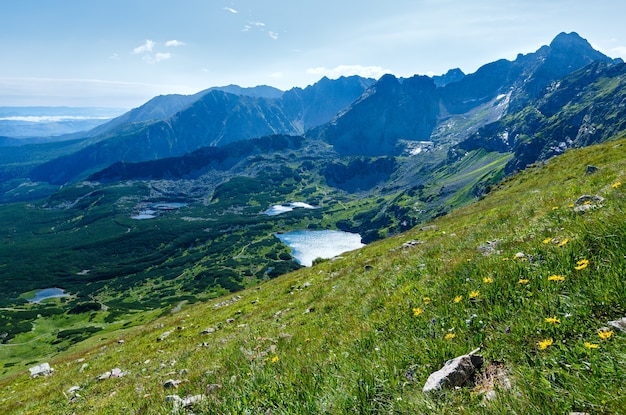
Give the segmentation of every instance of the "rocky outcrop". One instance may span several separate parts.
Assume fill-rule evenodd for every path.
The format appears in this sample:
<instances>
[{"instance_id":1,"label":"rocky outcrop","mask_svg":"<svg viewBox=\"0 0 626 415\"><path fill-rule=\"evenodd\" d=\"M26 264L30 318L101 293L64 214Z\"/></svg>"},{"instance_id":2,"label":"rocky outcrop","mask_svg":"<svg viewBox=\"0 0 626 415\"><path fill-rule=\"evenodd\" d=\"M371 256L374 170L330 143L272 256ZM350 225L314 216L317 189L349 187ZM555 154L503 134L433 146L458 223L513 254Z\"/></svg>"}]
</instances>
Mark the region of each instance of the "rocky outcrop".
<instances>
[{"instance_id":1,"label":"rocky outcrop","mask_svg":"<svg viewBox=\"0 0 626 415\"><path fill-rule=\"evenodd\" d=\"M481 368L483 364L483 357L476 354L479 349L469 353L447 361L441 369L431 374L423 388L423 392L427 393L448 388L452 388L463 385L473 376L475 371Z\"/></svg>"}]
</instances>

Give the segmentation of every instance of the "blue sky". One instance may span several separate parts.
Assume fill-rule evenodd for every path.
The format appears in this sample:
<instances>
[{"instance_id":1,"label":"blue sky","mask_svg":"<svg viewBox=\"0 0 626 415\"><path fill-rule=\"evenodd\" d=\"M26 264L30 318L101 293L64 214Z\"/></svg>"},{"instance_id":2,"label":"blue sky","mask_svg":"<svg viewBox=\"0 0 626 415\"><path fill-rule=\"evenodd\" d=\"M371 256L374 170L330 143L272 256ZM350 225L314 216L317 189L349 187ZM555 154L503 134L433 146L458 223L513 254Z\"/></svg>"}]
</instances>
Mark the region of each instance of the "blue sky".
<instances>
[{"instance_id":1,"label":"blue sky","mask_svg":"<svg viewBox=\"0 0 626 415\"><path fill-rule=\"evenodd\" d=\"M417 74L440 74L458 66L466 73L474 72L481 65L501 58L514 59L517 53L529 53L550 42L560 32L576 32L608 56L626 58L626 34L623 21L626 14L626 2L607 0L483 0L399 0L360 2L317 0L21 0L3 2L1 7L0 44L0 106L46 105L97 106L133 108L157 95L174 93L189 94L214 86L237 84L242 86L271 85L285 90L295 86L305 87L325 76L332 78L353 74L378 78L384 73L406 76Z\"/></svg>"}]
</instances>

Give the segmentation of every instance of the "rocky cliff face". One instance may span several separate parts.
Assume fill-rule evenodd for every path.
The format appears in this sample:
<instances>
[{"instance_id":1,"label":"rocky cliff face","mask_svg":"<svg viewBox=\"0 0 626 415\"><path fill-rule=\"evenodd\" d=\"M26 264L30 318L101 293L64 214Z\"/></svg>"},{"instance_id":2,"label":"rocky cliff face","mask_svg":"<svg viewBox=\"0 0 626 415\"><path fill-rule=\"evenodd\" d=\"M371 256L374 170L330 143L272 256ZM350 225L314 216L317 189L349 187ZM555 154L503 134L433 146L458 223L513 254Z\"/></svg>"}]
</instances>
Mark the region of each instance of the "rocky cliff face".
<instances>
[{"instance_id":1,"label":"rocky cliff face","mask_svg":"<svg viewBox=\"0 0 626 415\"><path fill-rule=\"evenodd\" d=\"M515 156L506 167L509 172L525 168L529 164L563 153L567 148L580 147L607 140L626 129L626 64L601 61L596 61L564 78L554 82L538 97L529 101L525 107L495 123L489 124L458 145L465 150L484 148L490 151L513 152Z\"/></svg>"},{"instance_id":2,"label":"rocky cliff face","mask_svg":"<svg viewBox=\"0 0 626 415\"><path fill-rule=\"evenodd\" d=\"M417 76L407 79L401 83L392 75L385 75L361 97L340 114L330 123L310 133L309 135L325 140L333 145L341 155L358 155L373 156L398 154L402 149L398 147L398 141L402 139L419 141L428 139L437 122L438 106L436 87L432 79L424 76Z\"/></svg>"}]
</instances>

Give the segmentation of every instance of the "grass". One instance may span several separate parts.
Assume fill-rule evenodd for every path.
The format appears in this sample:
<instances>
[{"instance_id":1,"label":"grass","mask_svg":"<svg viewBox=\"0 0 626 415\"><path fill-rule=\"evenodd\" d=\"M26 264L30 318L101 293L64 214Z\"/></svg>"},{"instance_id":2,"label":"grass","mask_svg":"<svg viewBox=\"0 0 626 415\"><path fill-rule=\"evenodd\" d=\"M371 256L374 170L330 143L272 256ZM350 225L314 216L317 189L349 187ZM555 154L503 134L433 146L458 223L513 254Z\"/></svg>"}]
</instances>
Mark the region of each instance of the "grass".
<instances>
[{"instance_id":1,"label":"grass","mask_svg":"<svg viewBox=\"0 0 626 415\"><path fill-rule=\"evenodd\" d=\"M48 377L29 379L27 368L43 361L20 361L23 371L0 380L0 405L7 414L87 413L96 414L127 413L132 414L173 413L174 403L165 396L205 396L192 412L228 414L258 413L329 414L353 413L530 414L582 412L598 414L625 413L626 334L614 330L610 337L598 335L608 322L626 316L626 258L626 186L617 185L626 179L626 139L572 151L504 181L484 199L432 221L431 225L368 245L362 249L209 302L184 306L181 310L140 326L94 336L72 346L48 360L56 372ZM510 382L495 382L495 399L485 400L491 384L478 376L475 384L426 396L421 391L427 377L449 359L480 347L488 368L500 367ZM570 206L583 194L603 196L601 205L580 215ZM130 373L123 377L97 381L96 377L117 367ZM163 385L169 378L182 381L176 389L166 389ZM584 175L587 164L600 167L593 175ZM401 248L409 239L423 242L410 248ZM81 386L77 396L67 391L71 386ZM200 334L209 327L215 332Z\"/></svg>"}]
</instances>

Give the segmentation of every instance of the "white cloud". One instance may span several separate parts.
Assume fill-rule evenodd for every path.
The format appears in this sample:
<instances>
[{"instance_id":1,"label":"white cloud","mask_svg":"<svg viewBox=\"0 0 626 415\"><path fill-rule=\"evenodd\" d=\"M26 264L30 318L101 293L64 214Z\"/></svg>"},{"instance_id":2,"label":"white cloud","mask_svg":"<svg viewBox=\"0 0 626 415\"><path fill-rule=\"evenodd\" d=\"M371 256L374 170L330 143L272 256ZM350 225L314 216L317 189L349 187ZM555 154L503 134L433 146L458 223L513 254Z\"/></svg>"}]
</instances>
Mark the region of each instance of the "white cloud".
<instances>
[{"instance_id":1,"label":"white cloud","mask_svg":"<svg viewBox=\"0 0 626 415\"><path fill-rule=\"evenodd\" d=\"M186 45L186 43L182 41L174 40L168 40L165 44L166 47L175 47L182 46Z\"/></svg>"},{"instance_id":2,"label":"white cloud","mask_svg":"<svg viewBox=\"0 0 626 415\"><path fill-rule=\"evenodd\" d=\"M251 26L249 25L244 25L243 29L241 30L244 32L246 32L250 30L251 28Z\"/></svg>"},{"instance_id":3,"label":"white cloud","mask_svg":"<svg viewBox=\"0 0 626 415\"><path fill-rule=\"evenodd\" d=\"M250 22L251 25L258 27L264 27L265 25L265 23L261 22Z\"/></svg>"},{"instance_id":4,"label":"white cloud","mask_svg":"<svg viewBox=\"0 0 626 415\"><path fill-rule=\"evenodd\" d=\"M142 60L150 64L158 63L172 58L172 54L168 52L165 53L155 50L157 43L151 40L146 40L145 43L133 49L133 54L141 55ZM185 45L185 43L181 41L175 40L170 40L165 43L165 47L175 47Z\"/></svg>"},{"instance_id":5,"label":"white cloud","mask_svg":"<svg viewBox=\"0 0 626 415\"><path fill-rule=\"evenodd\" d=\"M268 31L268 34L272 39L277 40L279 36L278 35L277 33L272 31Z\"/></svg>"},{"instance_id":6,"label":"white cloud","mask_svg":"<svg viewBox=\"0 0 626 415\"><path fill-rule=\"evenodd\" d=\"M136 54L150 53L153 49L156 44L154 41L148 39L148 40L145 41L145 43L133 49L133 53Z\"/></svg>"},{"instance_id":7,"label":"white cloud","mask_svg":"<svg viewBox=\"0 0 626 415\"><path fill-rule=\"evenodd\" d=\"M239 13L238 10L234 9L230 7L224 7L223 9L231 13L235 14Z\"/></svg>"},{"instance_id":8,"label":"white cloud","mask_svg":"<svg viewBox=\"0 0 626 415\"><path fill-rule=\"evenodd\" d=\"M169 53L156 53L155 56L155 61L158 62L170 59L172 55Z\"/></svg>"},{"instance_id":9,"label":"white cloud","mask_svg":"<svg viewBox=\"0 0 626 415\"><path fill-rule=\"evenodd\" d=\"M339 65L333 68L319 67L307 69L306 73L311 75L326 76L332 79L338 78L342 76L346 76L357 75L362 77L378 79L385 74L392 73L392 71L378 66L347 65L346 65Z\"/></svg>"}]
</instances>

